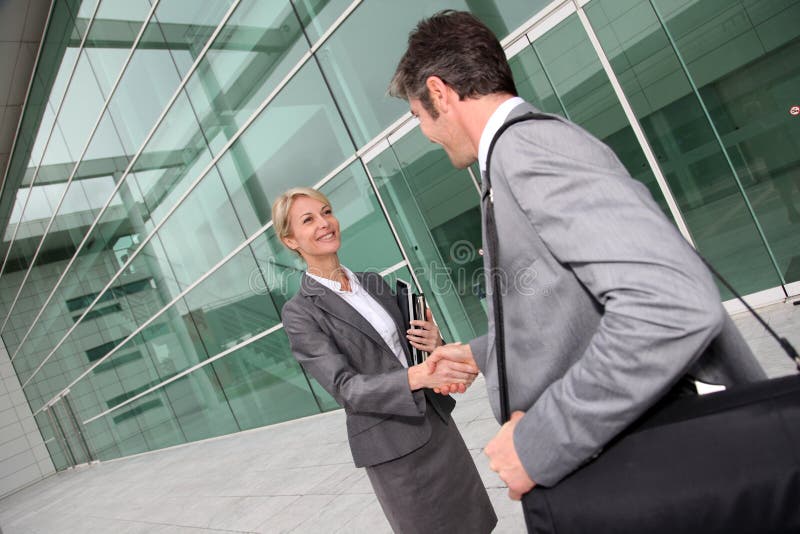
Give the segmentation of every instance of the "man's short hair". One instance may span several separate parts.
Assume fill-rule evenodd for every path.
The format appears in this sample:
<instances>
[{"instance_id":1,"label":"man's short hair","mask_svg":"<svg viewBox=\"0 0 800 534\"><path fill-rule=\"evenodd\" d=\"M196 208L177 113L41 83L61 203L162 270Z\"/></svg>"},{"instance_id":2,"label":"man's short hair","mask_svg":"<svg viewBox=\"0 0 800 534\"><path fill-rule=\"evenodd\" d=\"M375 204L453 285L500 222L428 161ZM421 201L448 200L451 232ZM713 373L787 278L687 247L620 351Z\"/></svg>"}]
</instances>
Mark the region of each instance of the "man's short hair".
<instances>
[{"instance_id":1,"label":"man's short hair","mask_svg":"<svg viewBox=\"0 0 800 534\"><path fill-rule=\"evenodd\" d=\"M507 93L517 95L512 73L501 44L491 30L471 13L451 10L445 10L419 22L409 36L407 49L399 63L389 88L389 95L405 99L419 99L427 111L435 118L439 116L432 104L426 85L427 77L436 76L454 89L461 99L496 93Z\"/></svg>"}]
</instances>

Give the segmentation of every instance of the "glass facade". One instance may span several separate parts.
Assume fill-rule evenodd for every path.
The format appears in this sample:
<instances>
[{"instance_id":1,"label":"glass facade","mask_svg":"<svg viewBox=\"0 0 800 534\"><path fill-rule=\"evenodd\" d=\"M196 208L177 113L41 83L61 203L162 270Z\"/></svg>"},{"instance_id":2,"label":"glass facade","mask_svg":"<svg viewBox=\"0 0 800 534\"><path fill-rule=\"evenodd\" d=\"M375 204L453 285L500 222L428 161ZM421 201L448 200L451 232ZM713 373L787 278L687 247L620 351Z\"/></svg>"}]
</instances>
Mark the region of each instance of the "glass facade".
<instances>
[{"instance_id":1,"label":"glass facade","mask_svg":"<svg viewBox=\"0 0 800 534\"><path fill-rule=\"evenodd\" d=\"M486 331L479 208L480 176L476 169L454 170L443 151L423 137L403 102L387 97L386 87L415 21L444 8L471 10L499 35L507 49L520 94L543 110L565 116L606 142L703 254L752 301L800 293L800 120L789 109L799 104L800 70L793 59L800 50L800 3L789 0L591 0L587 2L532 0L448 0L399 2L330 0L56 0L0 199L2 230L0 281L0 333L57 469L94 459L110 459L337 409L335 401L291 358L279 311L297 289L304 264L281 246L272 229L270 206L275 196L290 186L316 186L331 198L343 230L342 261L354 270L370 270L412 282L425 292L446 340L465 341Z\"/></svg>"}]
</instances>

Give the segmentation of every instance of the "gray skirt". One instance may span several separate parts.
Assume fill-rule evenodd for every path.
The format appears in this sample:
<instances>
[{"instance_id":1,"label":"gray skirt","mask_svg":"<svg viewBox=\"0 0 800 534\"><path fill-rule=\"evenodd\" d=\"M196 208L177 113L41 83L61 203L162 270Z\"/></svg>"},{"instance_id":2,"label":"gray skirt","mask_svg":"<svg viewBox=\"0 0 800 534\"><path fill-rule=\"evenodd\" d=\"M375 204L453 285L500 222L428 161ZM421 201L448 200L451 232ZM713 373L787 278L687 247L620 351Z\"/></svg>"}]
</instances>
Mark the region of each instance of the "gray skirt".
<instances>
[{"instance_id":1,"label":"gray skirt","mask_svg":"<svg viewBox=\"0 0 800 534\"><path fill-rule=\"evenodd\" d=\"M437 533L484 534L491 532L497 522L497 518L472 457L452 418L448 415L448 425L429 406L426 415L432 428L431 439L422 447L404 456L391 461L365 468L373 488L392 529L399 534L433 534Z\"/></svg>"}]
</instances>

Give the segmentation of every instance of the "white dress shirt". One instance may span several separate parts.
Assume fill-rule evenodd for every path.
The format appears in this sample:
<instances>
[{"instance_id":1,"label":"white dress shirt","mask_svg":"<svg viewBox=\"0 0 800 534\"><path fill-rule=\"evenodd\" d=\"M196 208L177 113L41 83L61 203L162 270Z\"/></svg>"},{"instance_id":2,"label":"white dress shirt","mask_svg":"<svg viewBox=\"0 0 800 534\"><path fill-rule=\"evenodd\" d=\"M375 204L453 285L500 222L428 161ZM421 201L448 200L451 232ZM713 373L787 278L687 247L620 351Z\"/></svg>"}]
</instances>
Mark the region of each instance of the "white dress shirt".
<instances>
[{"instance_id":1,"label":"white dress shirt","mask_svg":"<svg viewBox=\"0 0 800 534\"><path fill-rule=\"evenodd\" d=\"M512 110L518 105L525 101L520 97L516 96L503 102L493 113L490 117L482 133L479 143L479 152L478 156L481 175L485 174L486 166L486 159L488 155L489 146L493 137L503 124Z\"/></svg>"},{"instance_id":2,"label":"white dress shirt","mask_svg":"<svg viewBox=\"0 0 800 534\"><path fill-rule=\"evenodd\" d=\"M349 281L351 291L343 291L339 282L317 276L308 272L307 275L333 291L347 302L363 317L368 321L386 343L403 366L408 367L405 355L397 329L396 324L383 306L378 302L361 286L357 277L346 267L341 266Z\"/></svg>"}]
</instances>

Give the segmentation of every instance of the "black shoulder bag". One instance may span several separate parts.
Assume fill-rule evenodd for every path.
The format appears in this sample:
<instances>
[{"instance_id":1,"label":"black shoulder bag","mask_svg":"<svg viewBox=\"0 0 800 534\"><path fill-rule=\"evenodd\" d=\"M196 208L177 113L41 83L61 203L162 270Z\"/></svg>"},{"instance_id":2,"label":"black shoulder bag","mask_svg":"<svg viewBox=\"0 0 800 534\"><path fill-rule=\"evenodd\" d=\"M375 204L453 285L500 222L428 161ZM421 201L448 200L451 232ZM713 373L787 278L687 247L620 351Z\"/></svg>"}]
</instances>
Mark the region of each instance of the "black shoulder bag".
<instances>
[{"instance_id":1,"label":"black shoulder bag","mask_svg":"<svg viewBox=\"0 0 800 534\"><path fill-rule=\"evenodd\" d=\"M602 453L551 488L536 487L523 497L523 509L529 533L590 534L777 533L800 532L800 374L738 386L714 394L687 396L659 404L606 446ZM486 208L486 229L496 333L496 350L502 421L509 420L509 398L505 364L502 300L497 267L499 245L495 220L489 166L495 143L507 127L525 120L554 118L532 112L506 122L494 136L488 154L485 180L489 198ZM704 263L728 287L781 345L800 370L800 357L785 338L780 338L703 258Z\"/></svg>"}]
</instances>

